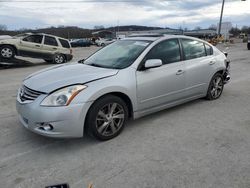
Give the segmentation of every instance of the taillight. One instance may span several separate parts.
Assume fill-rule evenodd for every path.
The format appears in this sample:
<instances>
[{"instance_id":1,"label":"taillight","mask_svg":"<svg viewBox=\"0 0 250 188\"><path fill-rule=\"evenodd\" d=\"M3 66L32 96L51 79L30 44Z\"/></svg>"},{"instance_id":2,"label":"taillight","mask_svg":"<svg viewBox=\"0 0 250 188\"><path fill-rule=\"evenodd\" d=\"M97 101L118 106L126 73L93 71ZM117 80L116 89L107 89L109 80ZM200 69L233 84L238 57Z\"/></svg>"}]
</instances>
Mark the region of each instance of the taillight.
<instances>
[{"instance_id":1,"label":"taillight","mask_svg":"<svg viewBox=\"0 0 250 188\"><path fill-rule=\"evenodd\" d=\"M70 49L70 53L72 56L72 49Z\"/></svg>"}]
</instances>

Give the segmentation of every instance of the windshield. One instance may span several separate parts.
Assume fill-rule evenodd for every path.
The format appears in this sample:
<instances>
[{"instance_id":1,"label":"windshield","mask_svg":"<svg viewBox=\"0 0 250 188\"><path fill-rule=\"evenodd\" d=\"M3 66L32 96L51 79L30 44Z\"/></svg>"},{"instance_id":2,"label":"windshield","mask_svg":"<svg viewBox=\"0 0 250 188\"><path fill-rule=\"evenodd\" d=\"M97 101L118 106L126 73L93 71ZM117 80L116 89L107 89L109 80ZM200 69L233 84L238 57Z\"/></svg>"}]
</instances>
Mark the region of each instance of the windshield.
<instances>
[{"instance_id":1,"label":"windshield","mask_svg":"<svg viewBox=\"0 0 250 188\"><path fill-rule=\"evenodd\" d=\"M106 68L121 69L125 68L131 65L150 43L149 41L126 40L125 40L121 40L123 41L118 41L109 45L102 49L97 52L91 56L84 62L85 64L100 67Z\"/></svg>"}]
</instances>

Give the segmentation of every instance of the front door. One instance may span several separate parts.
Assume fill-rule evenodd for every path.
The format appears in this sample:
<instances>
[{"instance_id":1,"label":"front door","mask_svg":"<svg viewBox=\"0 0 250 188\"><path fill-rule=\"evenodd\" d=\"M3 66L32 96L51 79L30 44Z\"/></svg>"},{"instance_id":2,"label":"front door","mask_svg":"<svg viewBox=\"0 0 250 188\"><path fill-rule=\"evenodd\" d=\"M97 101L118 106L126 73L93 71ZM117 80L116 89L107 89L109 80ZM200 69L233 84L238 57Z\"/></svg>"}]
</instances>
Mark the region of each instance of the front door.
<instances>
[{"instance_id":1,"label":"front door","mask_svg":"<svg viewBox=\"0 0 250 188\"><path fill-rule=\"evenodd\" d=\"M151 50L146 56L143 61L144 62L149 59L161 59L164 64L160 67L143 70L138 70L136 74L137 82L137 89L138 109L139 111L161 106L169 103L173 103L185 97L184 95L185 81L185 65L181 59L180 48L179 44L178 39L171 39L161 42L152 48Z\"/></svg>"},{"instance_id":2,"label":"front door","mask_svg":"<svg viewBox=\"0 0 250 188\"><path fill-rule=\"evenodd\" d=\"M43 39L43 35L38 35L39 34L35 35L31 35L26 37L20 41L20 48L19 46L20 55L34 57L39 57L41 55L42 43Z\"/></svg>"}]
</instances>

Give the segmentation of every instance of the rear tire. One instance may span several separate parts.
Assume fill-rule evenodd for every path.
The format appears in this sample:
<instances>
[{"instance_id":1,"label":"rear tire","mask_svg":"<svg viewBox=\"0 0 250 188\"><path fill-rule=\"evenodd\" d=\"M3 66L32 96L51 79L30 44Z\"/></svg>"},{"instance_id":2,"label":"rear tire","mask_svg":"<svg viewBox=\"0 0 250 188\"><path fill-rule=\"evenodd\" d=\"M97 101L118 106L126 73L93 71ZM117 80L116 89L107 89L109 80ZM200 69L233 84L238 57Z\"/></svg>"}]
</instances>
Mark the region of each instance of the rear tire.
<instances>
[{"instance_id":1,"label":"rear tire","mask_svg":"<svg viewBox=\"0 0 250 188\"><path fill-rule=\"evenodd\" d=\"M53 61L54 64L61 64L66 62L66 59L64 55L62 54L55 54Z\"/></svg>"},{"instance_id":2,"label":"rear tire","mask_svg":"<svg viewBox=\"0 0 250 188\"><path fill-rule=\"evenodd\" d=\"M221 95L223 91L224 87L224 84L223 77L220 73L216 73L212 78L210 82L209 87L207 93L206 99L210 100L214 100L218 99Z\"/></svg>"},{"instance_id":3,"label":"rear tire","mask_svg":"<svg viewBox=\"0 0 250 188\"><path fill-rule=\"evenodd\" d=\"M0 58L6 59L10 59L14 58L15 54L15 50L12 46L4 45L5 46L1 46L0 49Z\"/></svg>"},{"instance_id":4,"label":"rear tire","mask_svg":"<svg viewBox=\"0 0 250 188\"><path fill-rule=\"evenodd\" d=\"M87 115L86 121L87 131L90 135L95 137L96 139L104 141L107 140L111 139L119 135L122 131L128 118L128 108L124 101L120 98L116 96L112 95L107 95L97 100L91 107Z\"/></svg>"}]
</instances>

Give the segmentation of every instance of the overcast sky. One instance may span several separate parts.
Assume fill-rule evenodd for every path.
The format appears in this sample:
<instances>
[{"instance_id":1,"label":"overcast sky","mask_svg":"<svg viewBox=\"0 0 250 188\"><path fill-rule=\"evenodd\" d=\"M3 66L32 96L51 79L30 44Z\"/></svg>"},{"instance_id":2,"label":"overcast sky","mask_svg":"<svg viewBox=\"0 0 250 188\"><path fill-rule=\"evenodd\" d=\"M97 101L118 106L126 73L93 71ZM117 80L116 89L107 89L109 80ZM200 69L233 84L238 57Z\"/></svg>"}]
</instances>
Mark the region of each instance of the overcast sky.
<instances>
[{"instance_id":1,"label":"overcast sky","mask_svg":"<svg viewBox=\"0 0 250 188\"><path fill-rule=\"evenodd\" d=\"M222 0L133 0L135 1L129 0L98 0L51 0L53 1L43 0L0 0L0 24L6 25L9 29L32 28L41 28L49 26L56 26L60 25L71 26L75 26L92 29L96 25L102 25L106 27L119 25L140 25L166 27L178 28L180 27L191 29L197 26L201 26L202 28L206 28L213 24L217 24L219 20ZM229 21L233 23L233 26L237 25L239 27L246 25L250 26L250 0L243 1L239 0L226 0L223 21Z\"/></svg>"}]
</instances>

